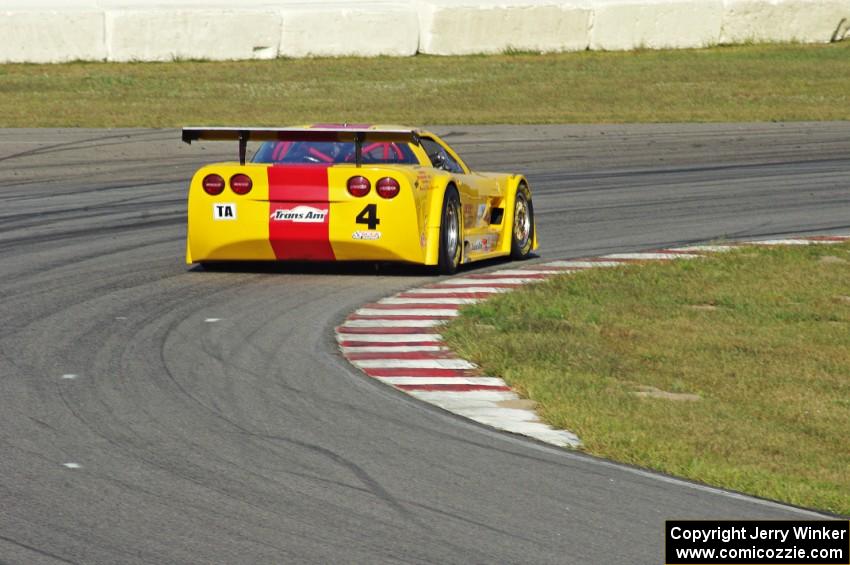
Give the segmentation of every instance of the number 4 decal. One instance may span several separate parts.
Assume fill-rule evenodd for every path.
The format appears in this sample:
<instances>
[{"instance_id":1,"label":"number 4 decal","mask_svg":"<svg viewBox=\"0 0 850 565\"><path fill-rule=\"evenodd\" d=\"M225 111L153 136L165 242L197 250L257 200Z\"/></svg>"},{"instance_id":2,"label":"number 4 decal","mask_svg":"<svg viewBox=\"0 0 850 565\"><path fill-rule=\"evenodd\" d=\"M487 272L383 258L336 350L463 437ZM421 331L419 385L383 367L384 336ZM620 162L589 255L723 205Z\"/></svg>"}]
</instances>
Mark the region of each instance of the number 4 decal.
<instances>
[{"instance_id":1,"label":"number 4 decal","mask_svg":"<svg viewBox=\"0 0 850 565\"><path fill-rule=\"evenodd\" d=\"M369 230L375 230L380 223L380 221L377 215L377 205L373 203L374 204L368 204L356 217L356 224L366 224Z\"/></svg>"}]
</instances>

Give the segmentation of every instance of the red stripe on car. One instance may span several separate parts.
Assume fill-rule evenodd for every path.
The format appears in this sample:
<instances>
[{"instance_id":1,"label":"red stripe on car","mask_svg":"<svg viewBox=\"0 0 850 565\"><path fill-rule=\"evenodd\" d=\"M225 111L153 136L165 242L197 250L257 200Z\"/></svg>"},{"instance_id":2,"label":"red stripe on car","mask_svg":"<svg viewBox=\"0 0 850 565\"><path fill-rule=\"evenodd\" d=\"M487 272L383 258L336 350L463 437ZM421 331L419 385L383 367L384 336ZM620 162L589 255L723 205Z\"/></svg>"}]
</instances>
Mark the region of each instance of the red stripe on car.
<instances>
[{"instance_id":1,"label":"red stripe on car","mask_svg":"<svg viewBox=\"0 0 850 565\"><path fill-rule=\"evenodd\" d=\"M286 260L309 260L326 261L335 259L332 247L329 240L329 206L328 166L320 165L297 165L293 166L273 166L268 168L269 190L269 235L270 243L277 259Z\"/></svg>"}]
</instances>

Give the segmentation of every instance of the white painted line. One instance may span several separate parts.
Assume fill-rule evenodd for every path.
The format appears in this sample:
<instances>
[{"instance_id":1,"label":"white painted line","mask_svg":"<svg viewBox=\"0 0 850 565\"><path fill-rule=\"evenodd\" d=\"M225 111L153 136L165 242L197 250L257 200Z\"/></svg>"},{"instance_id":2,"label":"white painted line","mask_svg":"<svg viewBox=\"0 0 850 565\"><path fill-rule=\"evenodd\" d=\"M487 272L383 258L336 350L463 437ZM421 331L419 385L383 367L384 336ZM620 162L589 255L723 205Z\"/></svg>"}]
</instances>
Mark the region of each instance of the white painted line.
<instances>
[{"instance_id":1,"label":"white painted line","mask_svg":"<svg viewBox=\"0 0 850 565\"><path fill-rule=\"evenodd\" d=\"M472 401L487 401L496 402L519 399L519 395L512 391L480 390L472 390L463 392L431 391L406 391L410 394L426 402L439 405L441 402L450 401L455 401L460 398Z\"/></svg>"},{"instance_id":2,"label":"white painted line","mask_svg":"<svg viewBox=\"0 0 850 565\"><path fill-rule=\"evenodd\" d=\"M503 276L517 276L542 275L552 275L556 273L551 270L542 270L520 269L509 269L493 272L488 274Z\"/></svg>"},{"instance_id":3,"label":"white painted line","mask_svg":"<svg viewBox=\"0 0 850 565\"><path fill-rule=\"evenodd\" d=\"M431 294L464 293L502 293L510 291L512 289L481 286L479 287L469 287L461 289L457 289L450 287L444 287L412 289L404 292L401 294Z\"/></svg>"},{"instance_id":4,"label":"white painted line","mask_svg":"<svg viewBox=\"0 0 850 565\"><path fill-rule=\"evenodd\" d=\"M114 318L116 319L114 320L123 321L128 319L128 318L124 316L118 316Z\"/></svg>"},{"instance_id":5,"label":"white painted line","mask_svg":"<svg viewBox=\"0 0 850 565\"><path fill-rule=\"evenodd\" d=\"M529 278L512 277L508 278L490 278L486 279L474 278L459 278L446 280L439 283L442 286L478 285L495 284L506 284L521 285L538 282L545 280L540 278Z\"/></svg>"},{"instance_id":6,"label":"white painted line","mask_svg":"<svg viewBox=\"0 0 850 565\"><path fill-rule=\"evenodd\" d=\"M546 265L556 267L562 267L579 269L583 269L605 267L615 267L624 265L624 263L616 261L575 261L570 260L566 261L555 261L544 264Z\"/></svg>"},{"instance_id":7,"label":"white painted line","mask_svg":"<svg viewBox=\"0 0 850 565\"><path fill-rule=\"evenodd\" d=\"M562 447L567 447L576 449L581 447L582 443L576 435L564 430L556 430L554 429L546 433L535 433L532 437L540 441Z\"/></svg>"},{"instance_id":8,"label":"white painted line","mask_svg":"<svg viewBox=\"0 0 850 565\"><path fill-rule=\"evenodd\" d=\"M435 391L408 391L407 393L421 400L441 407L447 410L494 428L534 438L540 441L563 447L579 447L582 443L575 434L565 430L556 430L541 422L534 412L529 410L503 408L496 403L519 398L513 391L477 391L457 392Z\"/></svg>"},{"instance_id":9,"label":"white painted line","mask_svg":"<svg viewBox=\"0 0 850 565\"><path fill-rule=\"evenodd\" d=\"M61 378L66 380L70 380L77 379L79 375L75 374L63 374Z\"/></svg>"},{"instance_id":10,"label":"white painted line","mask_svg":"<svg viewBox=\"0 0 850 565\"><path fill-rule=\"evenodd\" d=\"M426 400L428 402L453 412L458 412L462 410L471 409L490 408L494 409L500 407L497 401L482 399L470 398L467 392L460 393L456 392L445 392L444 398Z\"/></svg>"},{"instance_id":11,"label":"white painted line","mask_svg":"<svg viewBox=\"0 0 850 565\"><path fill-rule=\"evenodd\" d=\"M401 305L410 304L429 304L452 305L461 305L474 304L481 301L481 299L473 298L401 298L391 297L379 300L378 303L383 304Z\"/></svg>"},{"instance_id":12,"label":"white painted line","mask_svg":"<svg viewBox=\"0 0 850 565\"><path fill-rule=\"evenodd\" d=\"M206 323L213 323L217 322L221 320L220 318L207 318L203 321Z\"/></svg>"},{"instance_id":13,"label":"white painted line","mask_svg":"<svg viewBox=\"0 0 850 565\"><path fill-rule=\"evenodd\" d=\"M347 320L344 324L343 328L348 327L371 327L378 328L401 327L417 328L428 327L432 327L443 324L443 320L370 320Z\"/></svg>"},{"instance_id":14,"label":"white painted line","mask_svg":"<svg viewBox=\"0 0 850 565\"><path fill-rule=\"evenodd\" d=\"M696 252L707 252L711 253L718 252L727 252L736 248L736 246L728 245L696 245L692 246L680 247L670 249L671 251Z\"/></svg>"},{"instance_id":15,"label":"white painted line","mask_svg":"<svg viewBox=\"0 0 850 565\"><path fill-rule=\"evenodd\" d=\"M504 422L540 422L539 418L534 411L522 409L497 407L484 407L476 408L470 407L460 409L456 411L459 414L477 420L481 418Z\"/></svg>"},{"instance_id":16,"label":"white painted line","mask_svg":"<svg viewBox=\"0 0 850 565\"><path fill-rule=\"evenodd\" d=\"M840 241L834 241L818 239L804 239L800 241L805 241L807 245L828 245L836 243L843 243L848 240ZM803 245L800 243L782 243L781 245ZM748 243L762 243L757 241L752 241Z\"/></svg>"},{"instance_id":17,"label":"white painted line","mask_svg":"<svg viewBox=\"0 0 850 565\"><path fill-rule=\"evenodd\" d=\"M558 274L571 273L582 269L574 268L567 268L555 266L552 266L551 263L542 263L534 266L534 268L545 274Z\"/></svg>"},{"instance_id":18,"label":"white painted line","mask_svg":"<svg viewBox=\"0 0 850 565\"><path fill-rule=\"evenodd\" d=\"M744 241L740 244L747 245L810 245L815 242L809 240L801 239L775 239L771 240Z\"/></svg>"},{"instance_id":19,"label":"white painted line","mask_svg":"<svg viewBox=\"0 0 850 565\"><path fill-rule=\"evenodd\" d=\"M341 342L344 341L350 341L372 343L396 343L419 342L442 342L442 337L438 334L365 334L343 334L337 333L337 340Z\"/></svg>"},{"instance_id":20,"label":"white painted line","mask_svg":"<svg viewBox=\"0 0 850 565\"><path fill-rule=\"evenodd\" d=\"M450 317L458 315L458 309L406 309L402 308L394 309L384 309L363 308L356 310L355 314L365 316L382 316L386 317L401 316L427 316L431 317L446 316Z\"/></svg>"},{"instance_id":21,"label":"white painted line","mask_svg":"<svg viewBox=\"0 0 850 565\"><path fill-rule=\"evenodd\" d=\"M425 346L364 346L342 347L343 354L366 353L397 353L420 352L429 352L448 351L448 347L437 345L429 345Z\"/></svg>"},{"instance_id":22,"label":"white painted line","mask_svg":"<svg viewBox=\"0 0 850 565\"><path fill-rule=\"evenodd\" d=\"M662 260L689 259L699 258L699 255L655 252L646 252L642 253L622 253L606 255L602 258L616 260L645 260L649 261Z\"/></svg>"},{"instance_id":23,"label":"white painted line","mask_svg":"<svg viewBox=\"0 0 850 565\"><path fill-rule=\"evenodd\" d=\"M533 436L539 433L547 435L551 432L555 430L549 426L540 422L516 421L504 421L500 427L503 429L524 435L528 435ZM492 421L491 419L487 418L485 419Z\"/></svg>"},{"instance_id":24,"label":"white painted line","mask_svg":"<svg viewBox=\"0 0 850 565\"><path fill-rule=\"evenodd\" d=\"M82 467L83 466L79 464L74 462L69 462L61 464L65 467L71 469L78 469Z\"/></svg>"},{"instance_id":25,"label":"white painted line","mask_svg":"<svg viewBox=\"0 0 850 565\"><path fill-rule=\"evenodd\" d=\"M581 440L574 434L565 430L556 430L542 423L528 422L506 422L505 425L497 426L506 431L532 437L541 441L559 446L576 448L581 446Z\"/></svg>"},{"instance_id":26,"label":"white painted line","mask_svg":"<svg viewBox=\"0 0 850 565\"><path fill-rule=\"evenodd\" d=\"M507 386L502 379L493 377L413 377L398 376L394 377L375 377L383 382L394 385L437 385L446 384L469 385L502 386Z\"/></svg>"},{"instance_id":27,"label":"white painted line","mask_svg":"<svg viewBox=\"0 0 850 565\"><path fill-rule=\"evenodd\" d=\"M457 370L476 369L477 366L463 359L372 359L368 360L350 360L351 363L361 368L368 369L389 368L412 369L453 369Z\"/></svg>"}]
</instances>

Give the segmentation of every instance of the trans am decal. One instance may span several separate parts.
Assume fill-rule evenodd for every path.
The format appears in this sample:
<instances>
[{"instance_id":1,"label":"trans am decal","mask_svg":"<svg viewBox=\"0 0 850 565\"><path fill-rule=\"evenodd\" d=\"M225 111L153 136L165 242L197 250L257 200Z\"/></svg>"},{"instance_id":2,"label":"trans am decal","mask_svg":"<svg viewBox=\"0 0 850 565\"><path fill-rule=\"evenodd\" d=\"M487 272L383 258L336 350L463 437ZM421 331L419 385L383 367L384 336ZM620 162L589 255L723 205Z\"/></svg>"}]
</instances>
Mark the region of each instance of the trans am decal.
<instances>
[{"instance_id":1,"label":"trans am decal","mask_svg":"<svg viewBox=\"0 0 850 565\"><path fill-rule=\"evenodd\" d=\"M328 209L319 209L304 205L300 205L290 209L277 209L271 214L270 218L274 221L289 221L299 223L324 223L328 213Z\"/></svg>"}]
</instances>

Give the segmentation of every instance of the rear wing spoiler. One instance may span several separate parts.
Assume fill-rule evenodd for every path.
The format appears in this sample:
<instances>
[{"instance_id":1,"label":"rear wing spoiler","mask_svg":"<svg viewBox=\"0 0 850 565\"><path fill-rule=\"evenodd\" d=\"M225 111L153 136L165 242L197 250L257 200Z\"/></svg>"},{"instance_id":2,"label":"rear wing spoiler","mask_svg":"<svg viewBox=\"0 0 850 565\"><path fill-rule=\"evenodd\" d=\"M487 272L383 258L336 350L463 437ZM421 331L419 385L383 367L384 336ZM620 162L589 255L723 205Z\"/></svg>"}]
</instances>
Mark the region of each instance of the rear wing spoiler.
<instances>
[{"instance_id":1,"label":"rear wing spoiler","mask_svg":"<svg viewBox=\"0 0 850 565\"><path fill-rule=\"evenodd\" d=\"M253 128L231 127L184 127L182 131L182 141L188 144L198 140L221 141L239 141L239 163L245 165L248 141L304 141L327 142L355 142L355 162L357 167L362 166L362 143L367 142L387 142L419 144L419 133L415 130L389 130L346 128Z\"/></svg>"}]
</instances>

